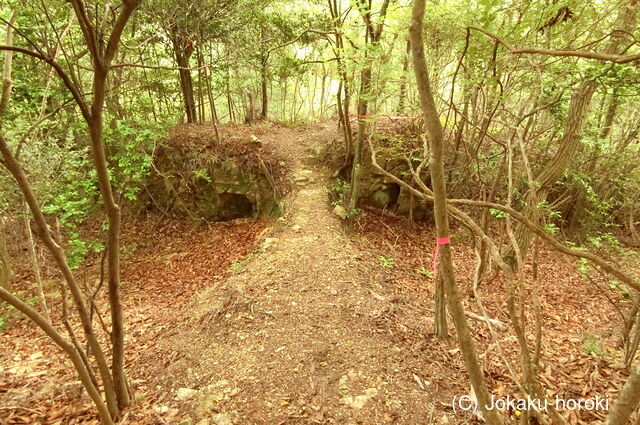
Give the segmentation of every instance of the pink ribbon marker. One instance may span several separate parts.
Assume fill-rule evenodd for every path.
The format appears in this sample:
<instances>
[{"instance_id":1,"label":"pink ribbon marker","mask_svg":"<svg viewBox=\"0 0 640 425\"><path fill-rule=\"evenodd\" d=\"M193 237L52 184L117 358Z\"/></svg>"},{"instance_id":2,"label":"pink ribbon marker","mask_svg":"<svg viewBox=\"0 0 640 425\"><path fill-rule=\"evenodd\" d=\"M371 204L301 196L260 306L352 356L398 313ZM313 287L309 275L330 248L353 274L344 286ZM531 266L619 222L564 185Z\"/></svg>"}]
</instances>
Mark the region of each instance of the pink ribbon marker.
<instances>
[{"instance_id":1,"label":"pink ribbon marker","mask_svg":"<svg viewBox=\"0 0 640 425\"><path fill-rule=\"evenodd\" d=\"M433 261L433 266L434 280L438 279L437 278L437 270L439 254L439 246L448 244L452 241L450 237L445 237L447 238L437 238L436 241L436 247L434 256Z\"/></svg>"}]
</instances>

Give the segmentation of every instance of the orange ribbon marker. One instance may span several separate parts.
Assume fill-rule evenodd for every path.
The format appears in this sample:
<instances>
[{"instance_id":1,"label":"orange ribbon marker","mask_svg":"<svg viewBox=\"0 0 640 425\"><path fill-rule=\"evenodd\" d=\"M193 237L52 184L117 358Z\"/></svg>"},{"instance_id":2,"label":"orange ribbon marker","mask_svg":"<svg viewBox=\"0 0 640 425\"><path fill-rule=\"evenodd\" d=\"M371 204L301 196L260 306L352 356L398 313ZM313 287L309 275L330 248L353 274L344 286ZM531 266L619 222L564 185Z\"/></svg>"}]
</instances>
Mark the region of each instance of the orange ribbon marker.
<instances>
[{"instance_id":1,"label":"orange ribbon marker","mask_svg":"<svg viewBox=\"0 0 640 425\"><path fill-rule=\"evenodd\" d=\"M436 247L434 256L433 261L433 266L434 280L437 279L437 270L439 254L439 246L448 244L452 241L450 237L445 237L447 238L437 238L436 241Z\"/></svg>"}]
</instances>

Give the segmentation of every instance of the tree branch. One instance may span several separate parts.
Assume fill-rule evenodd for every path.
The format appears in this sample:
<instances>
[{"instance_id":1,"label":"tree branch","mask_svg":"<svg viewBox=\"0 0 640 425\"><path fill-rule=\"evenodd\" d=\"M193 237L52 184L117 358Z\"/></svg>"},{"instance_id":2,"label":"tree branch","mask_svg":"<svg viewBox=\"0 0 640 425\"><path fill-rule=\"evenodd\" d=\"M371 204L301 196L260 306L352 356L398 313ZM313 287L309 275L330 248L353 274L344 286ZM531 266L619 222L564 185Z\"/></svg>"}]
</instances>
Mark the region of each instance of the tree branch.
<instances>
[{"instance_id":1,"label":"tree branch","mask_svg":"<svg viewBox=\"0 0 640 425\"><path fill-rule=\"evenodd\" d=\"M38 325L54 342L57 345L70 357L84 387L87 391L97 407L102 422L106 425L113 424L111 416L96 386L94 385L86 366L76 348L64 338L41 314L7 290L0 286L0 300L4 301L13 306L22 313Z\"/></svg>"},{"instance_id":2,"label":"tree branch","mask_svg":"<svg viewBox=\"0 0 640 425\"><path fill-rule=\"evenodd\" d=\"M611 54L587 51L564 49L557 50L540 48L517 48L505 39L493 33L481 28L473 26L467 28L480 32L493 39L505 47L511 54L538 54L550 56L569 57L577 57L587 59L594 59L607 62L611 62L619 64L631 63L640 60L640 54L630 55L625 55Z\"/></svg>"},{"instance_id":3,"label":"tree branch","mask_svg":"<svg viewBox=\"0 0 640 425\"><path fill-rule=\"evenodd\" d=\"M0 51L12 51L30 56L48 64L54 69L72 95L79 107L85 120L90 121L92 120L92 115L82 95L73 83L70 78L56 61L42 54L24 48L12 46L0 45Z\"/></svg>"},{"instance_id":4,"label":"tree branch","mask_svg":"<svg viewBox=\"0 0 640 425\"><path fill-rule=\"evenodd\" d=\"M109 68L112 60L117 51L122 33L131 15L141 1L139 0L123 0L124 7L118 16L108 41L104 56L104 64L105 68Z\"/></svg>"}]
</instances>

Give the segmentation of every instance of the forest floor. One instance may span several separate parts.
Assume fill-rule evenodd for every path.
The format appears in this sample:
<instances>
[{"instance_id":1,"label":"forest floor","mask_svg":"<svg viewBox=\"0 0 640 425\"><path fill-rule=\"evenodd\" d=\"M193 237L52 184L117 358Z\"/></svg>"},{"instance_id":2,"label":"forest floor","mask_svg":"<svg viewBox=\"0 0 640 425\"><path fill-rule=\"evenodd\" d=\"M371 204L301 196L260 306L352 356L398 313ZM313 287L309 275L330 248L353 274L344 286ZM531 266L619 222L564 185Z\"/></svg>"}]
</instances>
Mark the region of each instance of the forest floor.
<instances>
[{"instance_id":1,"label":"forest floor","mask_svg":"<svg viewBox=\"0 0 640 425\"><path fill-rule=\"evenodd\" d=\"M409 225L405 219L371 211L347 227L328 204L329 171L321 166L311 166L303 159L316 147L338 137L334 127L320 124L294 129L265 124L239 129L276 148L288 161L293 189L286 199L285 217L272 220L239 220L196 227L183 221L155 216L130 221L124 231L125 247L123 278L127 329L127 364L138 402L125 414L124 424L236 424L405 424L470 423L469 415L452 413L452 397L469 393L464 366L454 338L442 342L432 335L433 281L422 272L429 269L434 232L428 225ZM541 378L551 394L582 396L614 394L624 377L611 328L619 320L600 276L583 282L575 262L543 249L540 258L540 276L545 332ZM0 423L80 424L97 422L86 396L82 395L69 363L28 321L16 318L0 337L0 368ZM494 394L515 395L509 376L497 355L484 323L471 322L479 341L479 352ZM468 288L474 260L470 239L463 229L455 229L454 258L464 292ZM498 278L480 289L490 316L506 322L503 284ZM504 331L501 340L507 357L517 365L516 345L509 331ZM568 423L594 423L601 415L568 413ZM17 275L22 283L31 281L27 266Z\"/></svg>"}]
</instances>

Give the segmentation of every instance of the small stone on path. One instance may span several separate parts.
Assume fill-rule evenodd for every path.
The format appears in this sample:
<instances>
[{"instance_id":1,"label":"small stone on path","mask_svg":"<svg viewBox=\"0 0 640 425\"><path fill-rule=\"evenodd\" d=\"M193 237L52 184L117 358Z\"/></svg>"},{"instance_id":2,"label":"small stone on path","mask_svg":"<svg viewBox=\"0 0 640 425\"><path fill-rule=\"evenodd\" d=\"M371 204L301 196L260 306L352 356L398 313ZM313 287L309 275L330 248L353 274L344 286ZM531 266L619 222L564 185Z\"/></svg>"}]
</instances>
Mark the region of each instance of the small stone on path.
<instances>
[{"instance_id":1,"label":"small stone on path","mask_svg":"<svg viewBox=\"0 0 640 425\"><path fill-rule=\"evenodd\" d=\"M338 216L343 220L345 220L347 217L347 212L345 208L340 205L336 205L333 211Z\"/></svg>"},{"instance_id":2,"label":"small stone on path","mask_svg":"<svg viewBox=\"0 0 640 425\"><path fill-rule=\"evenodd\" d=\"M199 391L193 389L187 388L179 388L177 391L176 396L176 400L181 401L187 400L193 398L198 392Z\"/></svg>"}]
</instances>

